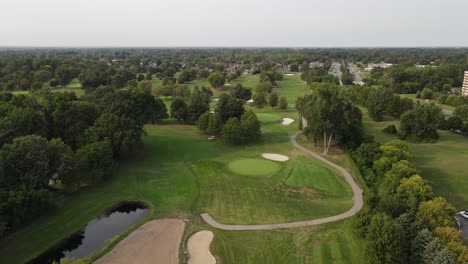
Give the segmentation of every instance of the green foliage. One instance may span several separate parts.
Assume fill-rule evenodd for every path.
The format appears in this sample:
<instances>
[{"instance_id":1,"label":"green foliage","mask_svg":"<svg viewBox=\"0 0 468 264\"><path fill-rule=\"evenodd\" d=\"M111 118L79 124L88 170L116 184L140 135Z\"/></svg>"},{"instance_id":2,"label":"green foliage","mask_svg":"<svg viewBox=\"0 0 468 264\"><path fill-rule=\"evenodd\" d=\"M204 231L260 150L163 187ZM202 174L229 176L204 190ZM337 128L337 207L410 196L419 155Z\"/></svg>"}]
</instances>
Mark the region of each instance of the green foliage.
<instances>
[{"instance_id":1,"label":"green foliage","mask_svg":"<svg viewBox=\"0 0 468 264\"><path fill-rule=\"evenodd\" d=\"M186 121L187 120L189 115L188 112L188 107L184 100L179 98L177 98L173 100L171 104L171 116L179 121L184 120L182 121Z\"/></svg>"},{"instance_id":2,"label":"green foliage","mask_svg":"<svg viewBox=\"0 0 468 264\"><path fill-rule=\"evenodd\" d=\"M208 125L206 129L206 133L213 135L217 135L221 133L223 125L222 118L220 114L218 113L209 114Z\"/></svg>"},{"instance_id":3,"label":"green foliage","mask_svg":"<svg viewBox=\"0 0 468 264\"><path fill-rule=\"evenodd\" d=\"M457 95L450 95L446 100L445 104L450 105L456 107L460 106L464 104L465 104L465 100L463 96Z\"/></svg>"},{"instance_id":4,"label":"green foliage","mask_svg":"<svg viewBox=\"0 0 468 264\"><path fill-rule=\"evenodd\" d=\"M243 87L241 84L237 84L231 91L231 96L233 96L235 98L245 101L249 100L251 98L252 94L251 90Z\"/></svg>"},{"instance_id":5,"label":"green foliage","mask_svg":"<svg viewBox=\"0 0 468 264\"><path fill-rule=\"evenodd\" d=\"M200 116L197 122L197 125L200 130L204 132L208 129L209 122L210 116L211 115L210 112L206 112Z\"/></svg>"},{"instance_id":6,"label":"green foliage","mask_svg":"<svg viewBox=\"0 0 468 264\"><path fill-rule=\"evenodd\" d=\"M269 99L269 103L271 107L274 107L278 106L278 99L279 101L278 94L274 92L270 94Z\"/></svg>"},{"instance_id":7,"label":"green foliage","mask_svg":"<svg viewBox=\"0 0 468 264\"><path fill-rule=\"evenodd\" d=\"M228 120L223 127L222 132L222 137L225 142L232 145L238 145L242 143L242 129L241 124L238 118L234 117L233 117L229 119Z\"/></svg>"},{"instance_id":8,"label":"green foliage","mask_svg":"<svg viewBox=\"0 0 468 264\"><path fill-rule=\"evenodd\" d=\"M107 141L100 142L94 142L83 146L76 151L77 165L77 174L81 177L78 177L77 182L70 182L64 181L69 186L73 186L73 184L78 184L83 181L96 182L102 181L102 180L111 175L112 171L113 162L112 155L112 149L111 144Z\"/></svg>"},{"instance_id":9,"label":"green foliage","mask_svg":"<svg viewBox=\"0 0 468 264\"><path fill-rule=\"evenodd\" d=\"M404 254L404 234L401 225L386 214L379 213L374 215L371 219L367 232L367 236L368 242L366 250L366 262L370 264L387 263L389 264L394 263L402 263L404 259L403 252Z\"/></svg>"},{"instance_id":10,"label":"green foliage","mask_svg":"<svg viewBox=\"0 0 468 264\"><path fill-rule=\"evenodd\" d=\"M258 108L263 108L267 103L266 93L262 92L258 92L253 95L253 105L254 105Z\"/></svg>"},{"instance_id":11,"label":"green foliage","mask_svg":"<svg viewBox=\"0 0 468 264\"><path fill-rule=\"evenodd\" d=\"M317 140L325 141L324 148L324 153L327 154L333 137L338 144L358 147L362 139L362 113L344 94L340 93L341 89L339 86L327 84L318 86L314 89L312 94L298 99L296 105L299 112L305 118L309 124L315 124L309 128L310 136Z\"/></svg>"},{"instance_id":12,"label":"green foliage","mask_svg":"<svg viewBox=\"0 0 468 264\"><path fill-rule=\"evenodd\" d=\"M420 97L424 99L433 99L434 92L429 88L424 88L420 93Z\"/></svg>"},{"instance_id":13,"label":"green foliage","mask_svg":"<svg viewBox=\"0 0 468 264\"><path fill-rule=\"evenodd\" d=\"M460 118L464 121L468 121L468 105L463 105L455 108L454 113L455 116Z\"/></svg>"},{"instance_id":14,"label":"green foliage","mask_svg":"<svg viewBox=\"0 0 468 264\"><path fill-rule=\"evenodd\" d=\"M397 133L398 132L396 127L394 126L396 125L389 125L385 127L382 131L391 135L396 135Z\"/></svg>"},{"instance_id":15,"label":"green foliage","mask_svg":"<svg viewBox=\"0 0 468 264\"><path fill-rule=\"evenodd\" d=\"M419 227L423 228L427 228L433 230L437 227L449 227L454 225L453 216L456 210L447 200L441 197L435 197L434 199L427 201L421 202L417 213L415 222Z\"/></svg>"},{"instance_id":16,"label":"green foliage","mask_svg":"<svg viewBox=\"0 0 468 264\"><path fill-rule=\"evenodd\" d=\"M210 97L208 96L202 91L198 89L194 89L190 97L188 104L188 118L187 120L192 123L195 123L201 115L209 110L209 107Z\"/></svg>"},{"instance_id":17,"label":"green foliage","mask_svg":"<svg viewBox=\"0 0 468 264\"><path fill-rule=\"evenodd\" d=\"M60 178L66 175L72 171L71 159L72 153L69 147L63 143L60 139L54 139L49 142L45 138L35 135L26 136L15 138L11 144L5 144L0 150L0 157L5 177L1 183L1 187L18 188L26 190L31 190L48 187L49 179L56 178Z\"/></svg>"},{"instance_id":18,"label":"green foliage","mask_svg":"<svg viewBox=\"0 0 468 264\"><path fill-rule=\"evenodd\" d=\"M237 145L256 142L260 139L261 134L260 127L260 123L257 117L253 111L249 110L243 114L240 120L234 117L229 119L224 126L222 130L222 136L225 141L229 144L233 145Z\"/></svg>"},{"instance_id":19,"label":"green foliage","mask_svg":"<svg viewBox=\"0 0 468 264\"><path fill-rule=\"evenodd\" d=\"M420 230L412 241L411 244L411 259L412 263L422 263L422 259L425 249L428 245L434 238L431 231L430 232L427 228L423 228L425 229Z\"/></svg>"},{"instance_id":20,"label":"green foliage","mask_svg":"<svg viewBox=\"0 0 468 264\"><path fill-rule=\"evenodd\" d=\"M288 105L288 104L287 100L285 96L281 96L279 100L279 105L278 105L280 109L285 110L283 109L287 109Z\"/></svg>"},{"instance_id":21,"label":"green foliage","mask_svg":"<svg viewBox=\"0 0 468 264\"><path fill-rule=\"evenodd\" d=\"M372 90L371 91L368 98L367 104L369 116L375 120L376 121L382 121L384 116L384 114L388 108L388 105L391 101L393 97L392 91L388 89L383 88L380 88Z\"/></svg>"},{"instance_id":22,"label":"green foliage","mask_svg":"<svg viewBox=\"0 0 468 264\"><path fill-rule=\"evenodd\" d=\"M209 75L208 80L209 82L213 88L217 88L222 86L225 84L226 80L226 78L224 74L218 71L214 71Z\"/></svg>"},{"instance_id":23,"label":"green foliage","mask_svg":"<svg viewBox=\"0 0 468 264\"><path fill-rule=\"evenodd\" d=\"M244 109L244 105L243 101L236 98L232 96L226 94L222 94L218 99L218 103L217 103L215 112L220 113L224 124L227 120L234 117L239 119L241 117L245 110Z\"/></svg>"},{"instance_id":24,"label":"green foliage","mask_svg":"<svg viewBox=\"0 0 468 264\"><path fill-rule=\"evenodd\" d=\"M406 139L410 139L415 141L424 142L432 142L440 138L437 132L437 128L441 120L444 118L440 108L432 104L416 104L414 109L403 114L402 113L400 124L400 132L401 138Z\"/></svg>"},{"instance_id":25,"label":"green foliage","mask_svg":"<svg viewBox=\"0 0 468 264\"><path fill-rule=\"evenodd\" d=\"M143 126L134 120L124 116L118 116L114 114L110 114L104 113L96 121L93 127L88 130L88 134L92 141L105 140L109 140L112 147L113 158L121 157L125 153L130 152L140 141L143 131Z\"/></svg>"}]
</instances>

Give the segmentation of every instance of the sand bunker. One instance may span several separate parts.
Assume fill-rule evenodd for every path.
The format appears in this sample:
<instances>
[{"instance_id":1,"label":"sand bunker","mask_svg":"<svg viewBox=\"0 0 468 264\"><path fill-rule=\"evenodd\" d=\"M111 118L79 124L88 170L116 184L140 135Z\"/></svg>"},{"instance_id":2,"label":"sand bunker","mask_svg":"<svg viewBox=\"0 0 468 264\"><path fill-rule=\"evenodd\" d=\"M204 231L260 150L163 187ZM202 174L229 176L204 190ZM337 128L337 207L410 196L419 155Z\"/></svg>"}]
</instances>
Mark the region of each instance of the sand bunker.
<instances>
[{"instance_id":1,"label":"sand bunker","mask_svg":"<svg viewBox=\"0 0 468 264\"><path fill-rule=\"evenodd\" d=\"M283 118L283 120L281 124L285 126L287 126L294 122L294 119L288 118Z\"/></svg>"},{"instance_id":2,"label":"sand bunker","mask_svg":"<svg viewBox=\"0 0 468 264\"><path fill-rule=\"evenodd\" d=\"M134 231L127 237L120 242L108 253L93 263L100 264L116 264L140 263L147 264L145 263L179 264L179 247L184 230L184 221L177 219L163 219L161 220L153 220L143 225Z\"/></svg>"},{"instance_id":3,"label":"sand bunker","mask_svg":"<svg viewBox=\"0 0 468 264\"><path fill-rule=\"evenodd\" d=\"M262 157L270 160L279 161L288 161L289 159L290 158L284 155L269 153L264 153L263 152Z\"/></svg>"},{"instance_id":4,"label":"sand bunker","mask_svg":"<svg viewBox=\"0 0 468 264\"><path fill-rule=\"evenodd\" d=\"M213 232L207 230L203 230L196 233L189 238L187 246L189 255L189 259L188 264L215 264L216 260L210 251L210 245L212 241L213 237Z\"/></svg>"}]
</instances>

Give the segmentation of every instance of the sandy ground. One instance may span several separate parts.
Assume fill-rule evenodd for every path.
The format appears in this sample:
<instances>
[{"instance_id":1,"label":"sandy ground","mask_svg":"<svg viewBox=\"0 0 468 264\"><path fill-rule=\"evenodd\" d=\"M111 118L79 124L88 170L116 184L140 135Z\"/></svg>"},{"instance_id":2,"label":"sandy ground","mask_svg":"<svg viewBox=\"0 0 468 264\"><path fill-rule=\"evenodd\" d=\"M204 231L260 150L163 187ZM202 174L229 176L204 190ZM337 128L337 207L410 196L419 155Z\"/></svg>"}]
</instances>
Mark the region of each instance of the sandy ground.
<instances>
[{"instance_id":1,"label":"sandy ground","mask_svg":"<svg viewBox=\"0 0 468 264\"><path fill-rule=\"evenodd\" d=\"M270 160L279 161L288 161L289 159L289 157L283 155L270 153L264 153L263 152L262 157Z\"/></svg>"},{"instance_id":2,"label":"sandy ground","mask_svg":"<svg viewBox=\"0 0 468 264\"><path fill-rule=\"evenodd\" d=\"M120 242L108 253L95 262L97 264L130 264L134 263L143 264L179 264L179 247L184 230L184 221L177 219L163 219L161 220L153 220L141 226Z\"/></svg>"},{"instance_id":3,"label":"sandy ground","mask_svg":"<svg viewBox=\"0 0 468 264\"><path fill-rule=\"evenodd\" d=\"M188 264L215 264L216 260L210 251L210 245L212 241L214 236L213 232L207 230L203 230L196 233L189 238L187 246L188 247L189 259Z\"/></svg>"},{"instance_id":4,"label":"sandy ground","mask_svg":"<svg viewBox=\"0 0 468 264\"><path fill-rule=\"evenodd\" d=\"M283 118L283 120L281 124L285 126L287 126L293 123L294 121L294 119L288 118Z\"/></svg>"},{"instance_id":5,"label":"sandy ground","mask_svg":"<svg viewBox=\"0 0 468 264\"><path fill-rule=\"evenodd\" d=\"M290 76L296 75L294 74L289 74L291 73L285 75Z\"/></svg>"}]
</instances>

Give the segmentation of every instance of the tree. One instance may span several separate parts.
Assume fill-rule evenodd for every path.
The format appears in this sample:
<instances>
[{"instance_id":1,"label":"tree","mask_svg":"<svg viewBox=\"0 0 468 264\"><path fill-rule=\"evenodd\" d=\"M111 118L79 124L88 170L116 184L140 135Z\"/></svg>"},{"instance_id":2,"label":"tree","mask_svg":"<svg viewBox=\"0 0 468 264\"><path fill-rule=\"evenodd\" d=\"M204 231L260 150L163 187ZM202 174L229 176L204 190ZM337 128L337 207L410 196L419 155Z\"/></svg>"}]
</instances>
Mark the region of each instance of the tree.
<instances>
[{"instance_id":1,"label":"tree","mask_svg":"<svg viewBox=\"0 0 468 264\"><path fill-rule=\"evenodd\" d=\"M468 105L463 105L455 108L454 113L455 116L460 118L464 121L468 121Z\"/></svg>"},{"instance_id":2,"label":"tree","mask_svg":"<svg viewBox=\"0 0 468 264\"><path fill-rule=\"evenodd\" d=\"M404 259L403 253L404 251L403 247L404 243L404 236L402 227L394 220L385 214L377 213L372 218L368 228L367 234L368 244L365 252L366 256L366 262L374 264L383 263L393 264L394 263L402 263Z\"/></svg>"},{"instance_id":3,"label":"tree","mask_svg":"<svg viewBox=\"0 0 468 264\"><path fill-rule=\"evenodd\" d=\"M61 86L65 86L69 84L74 78L78 77L79 71L76 67L69 65L65 64L61 64L63 65L58 66L55 72L55 78Z\"/></svg>"},{"instance_id":4,"label":"tree","mask_svg":"<svg viewBox=\"0 0 468 264\"><path fill-rule=\"evenodd\" d=\"M431 230L430 232L427 228L423 228L425 229L420 230L415 237L411 242L411 253L410 260L411 258L411 263L421 263L422 261L423 254L428 244L434 239Z\"/></svg>"},{"instance_id":5,"label":"tree","mask_svg":"<svg viewBox=\"0 0 468 264\"><path fill-rule=\"evenodd\" d=\"M433 104L416 104L415 108L401 115L400 130L401 138L405 139L409 139L420 142L432 142L440 138L437 132L437 128L440 122L444 117L441 111L441 109Z\"/></svg>"},{"instance_id":6,"label":"tree","mask_svg":"<svg viewBox=\"0 0 468 264\"><path fill-rule=\"evenodd\" d=\"M218 103L217 103L215 112L220 113L224 124L227 120L233 117L235 117L239 119L243 114L245 110L244 109L244 103L243 101L231 96L226 94L222 94L218 99Z\"/></svg>"},{"instance_id":7,"label":"tree","mask_svg":"<svg viewBox=\"0 0 468 264\"><path fill-rule=\"evenodd\" d=\"M207 95L198 89L194 89L189 99L188 106L188 121L194 123L195 123L202 114L208 111L210 107L209 106L210 98L206 96Z\"/></svg>"},{"instance_id":8,"label":"tree","mask_svg":"<svg viewBox=\"0 0 468 264\"><path fill-rule=\"evenodd\" d=\"M188 107L184 100L179 98L177 98L173 100L171 104L171 116L179 121L184 120L184 121L187 120L188 116Z\"/></svg>"},{"instance_id":9,"label":"tree","mask_svg":"<svg viewBox=\"0 0 468 264\"><path fill-rule=\"evenodd\" d=\"M106 141L100 142L94 142L83 146L76 151L77 163L77 172L79 175L79 181L99 182L109 176L112 172L113 161L112 156L112 148L110 142Z\"/></svg>"},{"instance_id":10,"label":"tree","mask_svg":"<svg viewBox=\"0 0 468 264\"><path fill-rule=\"evenodd\" d=\"M273 85L269 82L261 82L257 84L255 88L255 93L271 93L273 88Z\"/></svg>"},{"instance_id":11,"label":"tree","mask_svg":"<svg viewBox=\"0 0 468 264\"><path fill-rule=\"evenodd\" d=\"M214 89L215 88L220 87L224 85L226 81L226 78L224 74L218 71L213 71L208 77L208 81Z\"/></svg>"},{"instance_id":12,"label":"tree","mask_svg":"<svg viewBox=\"0 0 468 264\"><path fill-rule=\"evenodd\" d=\"M455 228L451 227L437 227L434 231L434 235L440 239L440 242L444 244L450 251L456 263L468 263L468 248L465 244L464 239L460 231Z\"/></svg>"},{"instance_id":13,"label":"tree","mask_svg":"<svg viewBox=\"0 0 468 264\"><path fill-rule=\"evenodd\" d=\"M283 110L286 109L287 109L288 105L288 104L287 100L285 96L281 96L279 100L279 108Z\"/></svg>"},{"instance_id":14,"label":"tree","mask_svg":"<svg viewBox=\"0 0 468 264\"><path fill-rule=\"evenodd\" d=\"M414 175L408 178L401 178L400 184L397 188L396 192L396 196L405 204L409 207L413 209L417 209L418 204L423 201L430 199L433 195L432 189L420 175Z\"/></svg>"},{"instance_id":15,"label":"tree","mask_svg":"<svg viewBox=\"0 0 468 264\"><path fill-rule=\"evenodd\" d=\"M242 143L242 130L241 123L238 118L234 117L228 120L225 124L222 130L222 137L225 142L232 145L238 145Z\"/></svg>"},{"instance_id":16,"label":"tree","mask_svg":"<svg viewBox=\"0 0 468 264\"><path fill-rule=\"evenodd\" d=\"M200 130L204 132L208 129L209 121L209 119L211 114L210 112L206 112L200 116L197 122L197 125Z\"/></svg>"},{"instance_id":17,"label":"tree","mask_svg":"<svg viewBox=\"0 0 468 264\"><path fill-rule=\"evenodd\" d=\"M455 264L454 260L450 253L447 249L441 242L438 238L434 238L426 247L423 254L422 255L422 263L427 264Z\"/></svg>"},{"instance_id":18,"label":"tree","mask_svg":"<svg viewBox=\"0 0 468 264\"><path fill-rule=\"evenodd\" d=\"M421 98L426 99L432 99L433 97L433 91L429 88L425 88L421 91L420 96Z\"/></svg>"},{"instance_id":19,"label":"tree","mask_svg":"<svg viewBox=\"0 0 468 264\"><path fill-rule=\"evenodd\" d=\"M428 201L424 201L420 203L415 222L419 227L423 228L425 227L433 231L436 227L449 227L454 225L453 216L456 211L454 207L445 199L441 197L437 197Z\"/></svg>"},{"instance_id":20,"label":"tree","mask_svg":"<svg viewBox=\"0 0 468 264\"><path fill-rule=\"evenodd\" d=\"M261 134L260 127L260 123L255 113L251 110L249 110L243 114L240 121L241 123L242 135L242 139L243 143L249 143L257 141L260 138Z\"/></svg>"},{"instance_id":21,"label":"tree","mask_svg":"<svg viewBox=\"0 0 468 264\"><path fill-rule=\"evenodd\" d=\"M269 99L269 103L271 107L275 107L278 106L278 97L277 93L274 92L270 94Z\"/></svg>"},{"instance_id":22,"label":"tree","mask_svg":"<svg viewBox=\"0 0 468 264\"><path fill-rule=\"evenodd\" d=\"M50 142L46 139L37 135L29 135L15 138L11 144L5 144L0 150L0 158L4 174L4 178L0 182L0 186L6 187L7 186L20 188L26 190L32 190L36 189L47 188L50 179L63 177L71 173L73 169L72 162L72 158L73 154L69 147L64 144L60 139L52 139Z\"/></svg>"},{"instance_id":23,"label":"tree","mask_svg":"<svg viewBox=\"0 0 468 264\"><path fill-rule=\"evenodd\" d=\"M88 137L92 139L91 143L101 140L109 140L112 147L113 158L121 157L125 153L133 149L136 144L140 142L141 137L143 133L143 125L132 119L124 116L118 116L112 113L104 113L96 120L94 126L88 129Z\"/></svg>"},{"instance_id":24,"label":"tree","mask_svg":"<svg viewBox=\"0 0 468 264\"><path fill-rule=\"evenodd\" d=\"M382 121L385 112L388 108L388 105L391 101L393 97L393 93L388 89L383 88L380 88L372 90L371 91L369 95L367 103L369 116L376 121Z\"/></svg>"},{"instance_id":25,"label":"tree","mask_svg":"<svg viewBox=\"0 0 468 264\"><path fill-rule=\"evenodd\" d=\"M362 137L362 114L360 110L349 101L347 97L340 93L341 89L338 85L324 84L316 87L311 95L299 98L296 106L302 116L306 119L308 124L315 124L310 126L311 134L316 136L321 135L319 139L323 142L324 154L328 154L328 152L333 138L339 144L350 144L359 145Z\"/></svg>"},{"instance_id":26,"label":"tree","mask_svg":"<svg viewBox=\"0 0 468 264\"><path fill-rule=\"evenodd\" d=\"M241 84L237 84L231 91L231 96L233 96L235 98L245 101L249 100L251 98L252 94L251 90L243 87Z\"/></svg>"},{"instance_id":27,"label":"tree","mask_svg":"<svg viewBox=\"0 0 468 264\"><path fill-rule=\"evenodd\" d=\"M254 105L258 108L263 108L267 102L266 98L266 94L262 92L258 92L253 95L253 105Z\"/></svg>"},{"instance_id":28,"label":"tree","mask_svg":"<svg viewBox=\"0 0 468 264\"><path fill-rule=\"evenodd\" d=\"M179 84L175 87L175 96L183 99L187 99L190 98L191 92L188 86L187 85Z\"/></svg>"},{"instance_id":29,"label":"tree","mask_svg":"<svg viewBox=\"0 0 468 264\"><path fill-rule=\"evenodd\" d=\"M221 133L223 125L221 116L219 113L215 113L209 115L208 125L206 131L209 134L213 135L217 135Z\"/></svg>"}]
</instances>

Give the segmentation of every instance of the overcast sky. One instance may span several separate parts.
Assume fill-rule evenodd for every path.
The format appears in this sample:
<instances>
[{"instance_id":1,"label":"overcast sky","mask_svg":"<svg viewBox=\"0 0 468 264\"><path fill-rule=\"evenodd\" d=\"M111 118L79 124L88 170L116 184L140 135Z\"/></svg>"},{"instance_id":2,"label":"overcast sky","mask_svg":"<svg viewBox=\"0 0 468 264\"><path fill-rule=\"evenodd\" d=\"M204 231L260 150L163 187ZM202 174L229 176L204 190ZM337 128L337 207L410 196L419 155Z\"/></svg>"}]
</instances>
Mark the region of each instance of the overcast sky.
<instances>
[{"instance_id":1,"label":"overcast sky","mask_svg":"<svg viewBox=\"0 0 468 264\"><path fill-rule=\"evenodd\" d=\"M0 46L256 46L279 47L331 47L420 46L468 46L468 0L268 0L56 0L0 0Z\"/></svg>"}]
</instances>

